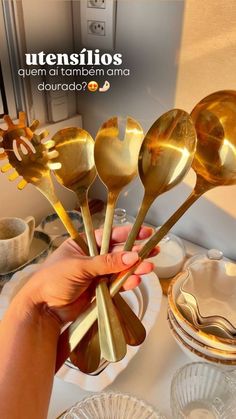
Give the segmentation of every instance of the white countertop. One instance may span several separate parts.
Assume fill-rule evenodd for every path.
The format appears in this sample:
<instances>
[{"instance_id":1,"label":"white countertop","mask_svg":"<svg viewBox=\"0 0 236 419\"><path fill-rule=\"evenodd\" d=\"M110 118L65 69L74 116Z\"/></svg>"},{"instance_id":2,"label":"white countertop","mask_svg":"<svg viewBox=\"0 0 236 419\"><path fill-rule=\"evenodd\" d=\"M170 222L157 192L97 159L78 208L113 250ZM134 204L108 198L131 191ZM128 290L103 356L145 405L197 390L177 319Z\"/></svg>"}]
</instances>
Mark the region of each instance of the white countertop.
<instances>
[{"instance_id":1,"label":"white countertop","mask_svg":"<svg viewBox=\"0 0 236 419\"><path fill-rule=\"evenodd\" d=\"M105 391L117 391L132 394L152 405L165 415L167 419L171 419L170 398L170 391L171 381L174 374L181 366L191 361L179 348L171 335L167 321L167 299L164 295L162 302L161 310L156 322L150 333L138 352L131 361L126 369L116 378L114 382L105 389ZM48 419L54 419L71 406L91 393L82 389L78 386L64 381L55 377L50 406L48 415ZM188 256L206 250L189 242L184 241L185 243Z\"/></svg>"}]
</instances>

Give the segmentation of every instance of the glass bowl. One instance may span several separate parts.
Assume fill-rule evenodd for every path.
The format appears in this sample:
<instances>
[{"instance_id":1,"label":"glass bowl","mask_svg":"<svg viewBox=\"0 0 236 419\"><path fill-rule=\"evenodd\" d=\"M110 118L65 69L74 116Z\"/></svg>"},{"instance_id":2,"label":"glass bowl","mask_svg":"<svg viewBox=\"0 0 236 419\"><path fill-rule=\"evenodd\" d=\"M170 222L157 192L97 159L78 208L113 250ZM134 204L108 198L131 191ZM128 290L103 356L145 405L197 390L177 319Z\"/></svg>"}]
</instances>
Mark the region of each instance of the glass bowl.
<instances>
[{"instance_id":1,"label":"glass bowl","mask_svg":"<svg viewBox=\"0 0 236 419\"><path fill-rule=\"evenodd\" d=\"M102 393L91 396L81 401L74 406L62 416L62 419L165 419L165 417L156 411L154 411L152 407L147 405L146 403L130 395L118 393L109 392L107 393Z\"/></svg>"},{"instance_id":2,"label":"glass bowl","mask_svg":"<svg viewBox=\"0 0 236 419\"><path fill-rule=\"evenodd\" d=\"M236 388L236 382L234 377L219 367L205 363L198 362L185 365L177 372L173 378L171 386L171 404L172 414L174 419L229 419L236 418L236 400L235 396Z\"/></svg>"}]
</instances>

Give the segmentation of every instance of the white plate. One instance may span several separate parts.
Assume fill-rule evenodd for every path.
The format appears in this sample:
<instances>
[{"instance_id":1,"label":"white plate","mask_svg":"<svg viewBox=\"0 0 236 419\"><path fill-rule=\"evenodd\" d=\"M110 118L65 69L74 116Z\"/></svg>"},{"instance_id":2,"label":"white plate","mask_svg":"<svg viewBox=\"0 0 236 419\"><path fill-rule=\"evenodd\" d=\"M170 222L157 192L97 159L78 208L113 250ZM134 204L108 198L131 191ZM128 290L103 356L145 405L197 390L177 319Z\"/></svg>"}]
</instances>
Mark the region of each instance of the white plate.
<instances>
[{"instance_id":1,"label":"white plate","mask_svg":"<svg viewBox=\"0 0 236 419\"><path fill-rule=\"evenodd\" d=\"M160 310L162 295L162 290L157 276L153 272L142 276L142 281L138 289L124 293L127 302L132 306L140 317L148 335L155 322ZM87 375L82 373L76 369L64 364L62 368L58 371L57 376L64 380L78 385L85 390L94 392L102 390L114 381L117 376L125 369L131 360L139 350L140 346L133 347L128 346L126 356L119 362L110 364L97 376ZM37 270L37 265L31 265L21 271L16 273L8 283L4 286L1 294L0 295L0 319L1 319L9 304L12 298L27 281L35 270Z\"/></svg>"},{"instance_id":2,"label":"white plate","mask_svg":"<svg viewBox=\"0 0 236 419\"><path fill-rule=\"evenodd\" d=\"M109 364L98 376L87 375L74 368L64 364L63 366L57 374L58 377L64 380L78 385L84 390L97 392L102 390L112 383L115 379L127 366L131 360L139 350L141 346L132 347L128 346L126 355L120 362ZM162 290L158 279L155 273L152 273L142 276L142 282L139 287L142 295L144 305L143 310L142 322L145 327L147 335L148 335L158 316L160 309L162 297ZM132 296L132 292L127 292L127 298L130 293Z\"/></svg>"}]
</instances>

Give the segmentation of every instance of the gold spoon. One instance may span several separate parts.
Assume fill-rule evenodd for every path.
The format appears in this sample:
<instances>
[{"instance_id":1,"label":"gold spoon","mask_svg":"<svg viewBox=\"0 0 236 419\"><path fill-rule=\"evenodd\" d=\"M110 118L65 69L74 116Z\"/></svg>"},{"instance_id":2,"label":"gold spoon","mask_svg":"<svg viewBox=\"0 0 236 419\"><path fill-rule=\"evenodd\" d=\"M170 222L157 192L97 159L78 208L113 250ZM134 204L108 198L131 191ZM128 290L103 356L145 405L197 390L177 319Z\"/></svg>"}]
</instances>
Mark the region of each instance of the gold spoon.
<instances>
[{"instance_id":1,"label":"gold spoon","mask_svg":"<svg viewBox=\"0 0 236 419\"><path fill-rule=\"evenodd\" d=\"M144 197L138 214L135 222L124 246L125 251L131 250L135 241L146 214L152 203L158 196L174 187L179 181L179 175L182 176L181 168L184 164L188 168L187 161L191 166L192 158L192 153L196 147L196 136L189 114L182 110L178 109L174 109L169 111L156 120L145 136L140 150L138 163L139 175L144 187ZM175 167L173 171L169 170L162 170L169 167L169 160L174 160L179 161L179 169L181 173ZM119 301L120 295L118 292L113 298L115 305L121 304ZM186 153L181 152L186 146ZM125 319L129 319L128 315Z\"/></svg>"},{"instance_id":2,"label":"gold spoon","mask_svg":"<svg viewBox=\"0 0 236 419\"><path fill-rule=\"evenodd\" d=\"M72 127L70 128L65 128L57 132L52 138L55 143L55 149L59 154L57 159L61 164L61 168L54 173L60 184L76 193L83 218L90 256L96 256L98 252L92 220L88 204L88 191L96 176L96 172L94 160L94 141L90 134L81 128ZM100 363L100 351L97 322L93 327L85 336L78 346L70 355L71 360L82 372L89 373L96 371ZM121 318L127 319L126 323L122 322L122 326L126 336L126 343L133 345L140 345L145 338L146 332L141 322L128 305L122 298L118 296L119 300L118 305L118 309L122 310Z\"/></svg>"},{"instance_id":3,"label":"gold spoon","mask_svg":"<svg viewBox=\"0 0 236 419\"><path fill-rule=\"evenodd\" d=\"M73 191L77 196L83 220L90 256L96 256L98 252L94 230L88 203L88 193L89 189L96 177L96 170L94 160L94 141L88 132L80 128L75 127L63 128L55 134L52 139L55 143L55 148L58 153L58 160L61 164L61 168L54 172L57 180L68 189ZM91 328L74 351L70 355L71 360L83 373L90 373L96 370L100 363L100 352L97 321Z\"/></svg>"},{"instance_id":4,"label":"gold spoon","mask_svg":"<svg viewBox=\"0 0 236 419\"><path fill-rule=\"evenodd\" d=\"M124 247L126 251L131 249L141 226L150 207L156 198L160 195L166 192L175 186L185 174L182 169L185 167L187 171L192 161L192 156L196 146L196 137L192 122L188 113L179 109L175 109L167 112L158 118L151 127L145 137L139 155L139 161L138 166L140 178L144 187L144 197L135 222ZM175 162L174 166L171 162Z\"/></svg>"},{"instance_id":5,"label":"gold spoon","mask_svg":"<svg viewBox=\"0 0 236 419\"><path fill-rule=\"evenodd\" d=\"M117 117L114 117L104 123L99 130L95 140L94 155L95 163L98 175L108 190L108 199L100 254L106 254L109 250L110 238L111 234L115 205L120 192L137 174L137 169L138 155L143 137L143 131L139 124L133 118L127 118L127 121L124 140L122 142L118 137L119 133ZM123 329L115 307L109 293L106 282L103 279L97 286L96 291L96 295L98 315L98 323L101 352L102 357L111 362L115 362L123 358L126 353L126 344ZM121 299L117 300L118 306Z\"/></svg>"},{"instance_id":6,"label":"gold spoon","mask_svg":"<svg viewBox=\"0 0 236 419\"><path fill-rule=\"evenodd\" d=\"M173 132L175 136L180 138L178 142L177 140L172 140L176 146L177 142L180 146L182 136L186 139L186 131L189 137L189 141L182 142L182 151L180 147L179 148L178 154L174 154L174 159L173 156L173 150L170 146L169 141L163 142L162 146L165 158L165 163L168 160L168 167L165 165L163 169L166 171L166 177L170 183L168 175L169 172L173 178L176 177L176 184L181 181L189 169L190 169L195 150L196 136L195 130L189 115L181 129L174 129ZM91 324L96 320L97 316L96 308L96 304L94 301L89 308L72 324L67 332L61 336L59 346L63 347L68 337L70 350L72 351L79 341L81 340ZM149 255L151 251L162 238L156 240L157 232L146 244L140 254L140 260L133 268L128 270L127 273L121 273L111 285L110 288L110 293L113 298L130 274L134 272L136 268L141 261L143 259ZM158 157L155 148L146 147L146 151L142 150L144 163L147 162L153 162L150 159L150 154L153 153L153 159ZM169 152L172 159L168 159L167 152ZM58 369L60 366L60 359L58 362ZM165 232L163 236L167 233Z\"/></svg>"},{"instance_id":7,"label":"gold spoon","mask_svg":"<svg viewBox=\"0 0 236 419\"><path fill-rule=\"evenodd\" d=\"M19 112L19 124L14 124L9 116L5 114L4 119L8 126L7 130L0 130L0 137L2 137L0 144L0 159L8 158L9 163L5 164L0 170L4 173L10 171L14 168L15 169L7 178L12 181L22 176L23 178L18 184L17 188L21 190L29 183L33 184L49 201L60 218L70 235L86 253L87 245L78 233L61 203L56 196L50 174L50 170L56 170L60 168L60 163L51 161L58 157L58 152L52 148L54 147L54 141L41 142L48 134L46 131L37 136L34 132L40 122L34 121L30 127L26 127L26 118L24 112Z\"/></svg>"},{"instance_id":8,"label":"gold spoon","mask_svg":"<svg viewBox=\"0 0 236 419\"><path fill-rule=\"evenodd\" d=\"M88 132L80 128L72 127L62 129L55 134L52 139L55 143L55 149L58 153L58 156L57 160L61 163L61 168L54 173L59 183L76 193L81 210L89 249L89 254L94 257L97 253L97 248L93 225L88 203L88 191L96 177L96 170L94 160L94 141Z\"/></svg>"}]
</instances>

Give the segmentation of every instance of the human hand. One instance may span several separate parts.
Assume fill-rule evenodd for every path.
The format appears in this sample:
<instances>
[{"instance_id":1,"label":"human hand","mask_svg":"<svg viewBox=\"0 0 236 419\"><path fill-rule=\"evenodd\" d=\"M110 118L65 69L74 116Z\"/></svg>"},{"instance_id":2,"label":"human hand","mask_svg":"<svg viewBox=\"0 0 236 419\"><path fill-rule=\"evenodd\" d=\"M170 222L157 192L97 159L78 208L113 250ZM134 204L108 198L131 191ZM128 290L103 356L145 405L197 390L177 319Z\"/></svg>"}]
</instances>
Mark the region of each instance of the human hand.
<instances>
[{"instance_id":1,"label":"human hand","mask_svg":"<svg viewBox=\"0 0 236 419\"><path fill-rule=\"evenodd\" d=\"M91 298L93 292L96 285L96 278L125 270L135 264L138 260L138 251L141 246L136 244L133 248L131 253L122 251L122 243L124 243L130 231L130 226L113 228L110 253L93 257L85 256L83 252L80 248L74 241L70 239L63 243L55 252L50 255L22 290L22 293L28 296L33 304L37 306L43 305L49 308L50 313L56 316L59 321L63 324L75 320L78 316L86 307ZM143 261L139 266L133 275L131 275L124 285L125 290L130 289L136 286L140 283L140 275L152 272L153 266L151 262ZM139 233L138 239L143 240L149 237L152 233L152 229L147 227L142 227ZM102 230L97 230L95 233L98 246L101 246L102 234ZM159 252L156 248L152 254Z\"/></svg>"}]
</instances>

